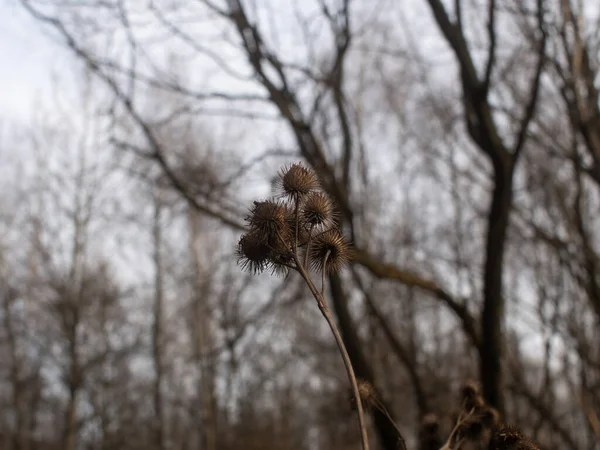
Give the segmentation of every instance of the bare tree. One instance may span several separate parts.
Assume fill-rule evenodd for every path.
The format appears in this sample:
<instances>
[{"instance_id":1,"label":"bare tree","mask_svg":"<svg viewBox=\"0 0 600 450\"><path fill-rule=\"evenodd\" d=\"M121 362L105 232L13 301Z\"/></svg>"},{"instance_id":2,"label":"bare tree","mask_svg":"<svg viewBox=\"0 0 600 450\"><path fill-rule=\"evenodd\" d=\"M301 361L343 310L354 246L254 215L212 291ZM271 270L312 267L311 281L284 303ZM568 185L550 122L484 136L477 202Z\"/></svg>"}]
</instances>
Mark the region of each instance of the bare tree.
<instances>
[{"instance_id":1,"label":"bare tree","mask_svg":"<svg viewBox=\"0 0 600 450\"><path fill-rule=\"evenodd\" d=\"M459 383L476 370L486 402L551 448L594 449L598 411L598 285L598 117L596 14L580 1L447 2L429 0L415 3L316 0L300 5L235 0L220 2L89 2L86 7L22 0L23 7L58 36L101 82L111 100L109 133L126 170L156 187L157 172L164 175L159 188L180 194L193 243L203 232L197 224L216 219L223 227L222 247L233 247L228 231L240 232L245 204L265 192L274 164L300 158L314 168L324 189L338 204L340 222L356 248L352 270L329 276L329 300L355 372L372 386L383 407L370 412L382 448L397 448L398 432L382 409L416 442L418 421L436 412L441 433ZM158 234L163 260L157 256L154 311L154 347L141 358L154 360L158 385L147 386L130 373L134 392L154 392L154 410L161 418L155 444L186 447L200 434L191 424L202 424L205 448L240 445L239 436L258 448L276 434L280 446L347 446L357 437L333 427L350 419L341 403L341 387L326 339L288 325L278 344L293 336L300 362L316 366L314 386L294 385L294 373L281 367L291 359L265 344L255 326L270 336L280 329L268 321L284 321L299 310L276 301L257 318L223 284L239 284L210 275L196 245L180 252L193 261L195 287L184 295L163 287L181 275L168 262L178 243ZM224 135L214 151L226 160L215 179L199 172L188 150L199 145L188 137L198 125ZM191 299L190 354L186 354L174 311L181 298ZM219 397L217 360L228 354L226 392L239 390L245 398L232 394L227 408ZM203 404L195 409L183 374L191 367L200 367L197 388ZM292 276L276 299L297 288ZM145 417L135 421L135 434L149 425ZM255 363L239 350L262 352ZM182 226L169 223L159 230L168 234ZM314 409L331 428L311 420ZM127 408L153 401L132 398ZM282 396L263 405L260 395ZM157 352L160 333L168 344ZM254 297L268 298L267 287ZM64 284L76 286L76 276Z\"/></svg>"}]
</instances>

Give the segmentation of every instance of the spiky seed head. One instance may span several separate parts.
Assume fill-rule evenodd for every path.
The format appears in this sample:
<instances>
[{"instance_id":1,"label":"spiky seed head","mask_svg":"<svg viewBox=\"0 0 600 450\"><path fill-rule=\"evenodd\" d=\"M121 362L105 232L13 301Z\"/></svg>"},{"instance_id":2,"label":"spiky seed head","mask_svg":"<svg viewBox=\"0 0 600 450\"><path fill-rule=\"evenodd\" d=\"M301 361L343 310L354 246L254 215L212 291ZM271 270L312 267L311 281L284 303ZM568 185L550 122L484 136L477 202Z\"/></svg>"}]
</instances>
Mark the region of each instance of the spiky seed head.
<instances>
[{"instance_id":1,"label":"spiky seed head","mask_svg":"<svg viewBox=\"0 0 600 450\"><path fill-rule=\"evenodd\" d=\"M264 234L269 234L278 229L285 224L287 212L286 206L282 203L277 201L268 200L264 201L255 201L249 213L246 217L246 221L250 224L251 229L260 231Z\"/></svg>"},{"instance_id":2,"label":"spiky seed head","mask_svg":"<svg viewBox=\"0 0 600 450\"><path fill-rule=\"evenodd\" d=\"M272 275L283 277L287 276L289 274L290 268L295 266L293 255L290 251L285 253L281 252L277 253L273 251L270 258L270 263L271 267Z\"/></svg>"},{"instance_id":3,"label":"spiky seed head","mask_svg":"<svg viewBox=\"0 0 600 450\"><path fill-rule=\"evenodd\" d=\"M540 446L539 445L528 438L523 439L517 443L516 448L518 450L540 450Z\"/></svg>"},{"instance_id":4,"label":"spiky seed head","mask_svg":"<svg viewBox=\"0 0 600 450\"><path fill-rule=\"evenodd\" d=\"M295 163L286 167L285 167L280 171L277 182L277 186L281 191L282 195L296 200L305 196L309 193L319 188L319 182L316 173L310 168L306 167L300 163Z\"/></svg>"},{"instance_id":5,"label":"spiky seed head","mask_svg":"<svg viewBox=\"0 0 600 450\"><path fill-rule=\"evenodd\" d=\"M307 195L304 203L302 207L302 220L308 225L314 227L320 227L318 226L329 227L334 223L334 217L333 208L330 200L327 195L322 192L314 191Z\"/></svg>"},{"instance_id":6,"label":"spiky seed head","mask_svg":"<svg viewBox=\"0 0 600 450\"><path fill-rule=\"evenodd\" d=\"M491 450L539 450L539 447L534 443L524 436L520 429L517 427L509 425L505 425L494 432L491 437L488 448Z\"/></svg>"},{"instance_id":7,"label":"spiky seed head","mask_svg":"<svg viewBox=\"0 0 600 450\"><path fill-rule=\"evenodd\" d=\"M372 384L365 380L359 379L357 381L358 390L362 405L366 408L368 408L375 405L377 401L377 394L375 389ZM350 395L352 409L356 409L356 401L355 397L351 391L351 397Z\"/></svg>"},{"instance_id":8,"label":"spiky seed head","mask_svg":"<svg viewBox=\"0 0 600 450\"><path fill-rule=\"evenodd\" d=\"M241 236L238 245L237 253L238 255L238 262L242 267L242 269L256 274L262 272L269 264L270 249L264 239L255 232L250 232Z\"/></svg>"},{"instance_id":9,"label":"spiky seed head","mask_svg":"<svg viewBox=\"0 0 600 450\"><path fill-rule=\"evenodd\" d=\"M349 262L351 258L351 247L337 229L332 229L316 235L312 242L309 255L312 267L316 270L320 272L332 273L339 272L345 264ZM327 255L327 261L324 260Z\"/></svg>"},{"instance_id":10,"label":"spiky seed head","mask_svg":"<svg viewBox=\"0 0 600 450\"><path fill-rule=\"evenodd\" d=\"M292 231L290 227L289 220L290 211L288 206L285 203L269 200L257 202L255 201L246 219L249 224L252 231L269 246L271 250L277 253L287 253L291 246L292 238Z\"/></svg>"}]
</instances>

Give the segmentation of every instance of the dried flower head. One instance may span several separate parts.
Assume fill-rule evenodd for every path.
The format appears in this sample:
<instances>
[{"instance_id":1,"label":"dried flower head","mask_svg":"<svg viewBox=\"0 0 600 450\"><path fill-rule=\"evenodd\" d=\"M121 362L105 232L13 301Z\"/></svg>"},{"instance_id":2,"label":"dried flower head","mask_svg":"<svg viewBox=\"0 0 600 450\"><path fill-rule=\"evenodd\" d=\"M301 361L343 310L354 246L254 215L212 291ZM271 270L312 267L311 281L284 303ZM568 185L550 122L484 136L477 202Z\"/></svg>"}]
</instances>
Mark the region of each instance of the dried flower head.
<instances>
[{"instance_id":1,"label":"dried flower head","mask_svg":"<svg viewBox=\"0 0 600 450\"><path fill-rule=\"evenodd\" d=\"M464 410L468 412L473 409L477 410L485 405L485 401L481 395L479 387L477 383L471 380L464 384L461 390L462 397L463 401L463 406Z\"/></svg>"},{"instance_id":2,"label":"dried flower head","mask_svg":"<svg viewBox=\"0 0 600 450\"><path fill-rule=\"evenodd\" d=\"M302 207L302 218L305 223L310 226L315 227L321 226L326 227L333 225L334 221L333 207L328 196L322 192L316 191L309 193Z\"/></svg>"},{"instance_id":3,"label":"dried flower head","mask_svg":"<svg viewBox=\"0 0 600 450\"><path fill-rule=\"evenodd\" d=\"M288 217L288 209L284 203L268 200L259 202L255 201L246 219L252 229L267 237L277 236L279 234L285 233L287 226L286 218Z\"/></svg>"},{"instance_id":4,"label":"dried flower head","mask_svg":"<svg viewBox=\"0 0 600 450\"><path fill-rule=\"evenodd\" d=\"M377 404L377 394L372 384L365 380L358 379L357 382L359 395L362 403L366 408L373 406ZM356 401L355 397L351 394L351 405L352 409L356 409Z\"/></svg>"},{"instance_id":5,"label":"dried flower head","mask_svg":"<svg viewBox=\"0 0 600 450\"><path fill-rule=\"evenodd\" d=\"M309 255L313 268L320 272L333 273L340 271L342 267L350 261L351 255L350 246L338 230L332 229L319 234L313 240Z\"/></svg>"},{"instance_id":6,"label":"dried flower head","mask_svg":"<svg viewBox=\"0 0 600 450\"><path fill-rule=\"evenodd\" d=\"M448 439L442 448L445 450L459 450L465 443L469 442L473 443L482 448L487 446L493 432L496 428L499 421L499 415L496 410L486 405L480 391L479 385L473 381L468 381L461 388L460 394L461 400L461 407L455 417L455 425Z\"/></svg>"},{"instance_id":7,"label":"dried flower head","mask_svg":"<svg viewBox=\"0 0 600 450\"><path fill-rule=\"evenodd\" d=\"M260 273L265 270L269 263L270 250L266 242L255 232L249 232L249 233L242 235L238 243L238 247L237 251L238 257L238 262L242 267L242 269L255 273Z\"/></svg>"},{"instance_id":8,"label":"dried flower head","mask_svg":"<svg viewBox=\"0 0 600 450\"><path fill-rule=\"evenodd\" d=\"M281 189L283 195L291 199L298 199L319 188L319 182L316 173L311 169L306 167L300 163L296 163L282 169L277 180L277 187Z\"/></svg>"},{"instance_id":9,"label":"dried flower head","mask_svg":"<svg viewBox=\"0 0 600 450\"><path fill-rule=\"evenodd\" d=\"M539 446L524 436L520 429L514 426L507 425L500 428L493 433L488 446L489 450L539 450Z\"/></svg>"},{"instance_id":10,"label":"dried flower head","mask_svg":"<svg viewBox=\"0 0 600 450\"><path fill-rule=\"evenodd\" d=\"M291 251L284 253L275 253L271 255L270 261L271 267L271 271L272 275L284 277L288 275L290 268L295 266L293 255Z\"/></svg>"}]
</instances>

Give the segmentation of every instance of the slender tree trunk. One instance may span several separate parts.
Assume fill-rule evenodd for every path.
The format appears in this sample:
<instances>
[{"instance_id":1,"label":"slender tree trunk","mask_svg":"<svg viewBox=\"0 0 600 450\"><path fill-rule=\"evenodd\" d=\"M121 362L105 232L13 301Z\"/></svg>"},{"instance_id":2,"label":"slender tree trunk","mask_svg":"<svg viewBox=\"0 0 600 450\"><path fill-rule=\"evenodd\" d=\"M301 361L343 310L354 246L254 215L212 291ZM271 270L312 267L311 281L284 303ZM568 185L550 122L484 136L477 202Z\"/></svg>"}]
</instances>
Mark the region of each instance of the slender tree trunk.
<instances>
[{"instance_id":1,"label":"slender tree trunk","mask_svg":"<svg viewBox=\"0 0 600 450\"><path fill-rule=\"evenodd\" d=\"M59 300L63 303L63 325L69 345L69 397L65 420L64 450L76 450L77 445L78 431L77 419L78 411L77 405L79 389L83 378L79 357L79 340L78 329L80 321L80 309L84 301L83 282L85 271L85 261L87 240L86 235L90 217L89 204L86 204L84 184L84 180L87 166L85 152L81 151L79 155L79 167L75 181L73 225L73 239L72 258L69 277L69 284L64 293L65 297Z\"/></svg>"},{"instance_id":2,"label":"slender tree trunk","mask_svg":"<svg viewBox=\"0 0 600 450\"><path fill-rule=\"evenodd\" d=\"M497 173L488 218L486 242L486 258L484 268L484 282L483 293L484 303L481 315L481 344L479 349L480 363L480 376L484 396L489 404L504 414L504 405L502 393L502 377L503 333L502 333L505 303L503 292L503 272L505 247L512 203L513 190L512 185L513 171L512 167L504 173Z\"/></svg>"},{"instance_id":3,"label":"slender tree trunk","mask_svg":"<svg viewBox=\"0 0 600 450\"><path fill-rule=\"evenodd\" d=\"M162 388L163 380L163 351L162 347L163 335L162 321L164 297L163 290L162 243L162 228L161 224L162 208L161 200L158 196L155 199L155 205L153 224L154 259L155 271L155 281L153 315L152 342L152 351L155 376L153 394L153 402L155 417L154 431L155 433L155 443L160 450L164 449L164 427L163 404Z\"/></svg>"},{"instance_id":4,"label":"slender tree trunk","mask_svg":"<svg viewBox=\"0 0 600 450\"><path fill-rule=\"evenodd\" d=\"M200 383L199 387L202 402L200 427L201 433L201 445L203 450L217 450L217 436L216 403L214 380L214 362L209 354L212 344L212 339L210 315L210 308L204 283L205 274L203 270L205 266L203 259L203 254L200 244L201 231L199 214L195 211L190 211L191 246L194 258L194 263L196 274L196 285L194 306L195 324L193 329L194 341L194 356L196 363L200 369Z\"/></svg>"},{"instance_id":5,"label":"slender tree trunk","mask_svg":"<svg viewBox=\"0 0 600 450\"><path fill-rule=\"evenodd\" d=\"M20 366L20 361L18 356L17 341L14 328L12 307L13 299L13 293L8 291L4 303L4 324L6 332L10 361L9 377L12 387L12 406L15 417L15 428L12 437L12 448L15 450L24 450L26 446L24 428L25 424L24 397L24 387L21 381Z\"/></svg>"},{"instance_id":6,"label":"slender tree trunk","mask_svg":"<svg viewBox=\"0 0 600 450\"><path fill-rule=\"evenodd\" d=\"M76 450L77 442L77 405L78 389L74 385L70 387L69 394L69 401L66 414L66 431L64 441L64 450Z\"/></svg>"},{"instance_id":7,"label":"slender tree trunk","mask_svg":"<svg viewBox=\"0 0 600 450\"><path fill-rule=\"evenodd\" d=\"M76 450L78 430L77 423L78 408L77 407L78 395L81 379L77 327L79 320L79 311L77 306L71 293L69 293L67 298L63 299L65 304L63 312L64 316L63 319L69 347L68 387L69 394L67 408L65 412L65 424L63 440L63 446L64 450Z\"/></svg>"}]
</instances>

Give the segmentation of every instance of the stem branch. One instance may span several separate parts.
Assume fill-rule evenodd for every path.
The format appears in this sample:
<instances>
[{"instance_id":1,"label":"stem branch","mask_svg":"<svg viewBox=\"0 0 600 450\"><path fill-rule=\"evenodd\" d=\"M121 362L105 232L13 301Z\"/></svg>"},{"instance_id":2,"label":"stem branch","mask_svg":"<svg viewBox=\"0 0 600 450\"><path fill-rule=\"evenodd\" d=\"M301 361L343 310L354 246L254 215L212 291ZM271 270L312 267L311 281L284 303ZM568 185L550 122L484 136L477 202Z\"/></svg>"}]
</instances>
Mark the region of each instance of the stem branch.
<instances>
[{"instance_id":1,"label":"stem branch","mask_svg":"<svg viewBox=\"0 0 600 450\"><path fill-rule=\"evenodd\" d=\"M297 250L294 255L298 271L306 282L318 305L321 312L328 324L334 337L342 358L351 386L353 395L356 400L357 412L360 427L362 450L369 450L369 446L365 416L356 378L352 364L341 335L337 326L333 318L323 295L317 289L304 267L299 260ZM324 272L322 278L324 287Z\"/></svg>"}]
</instances>

